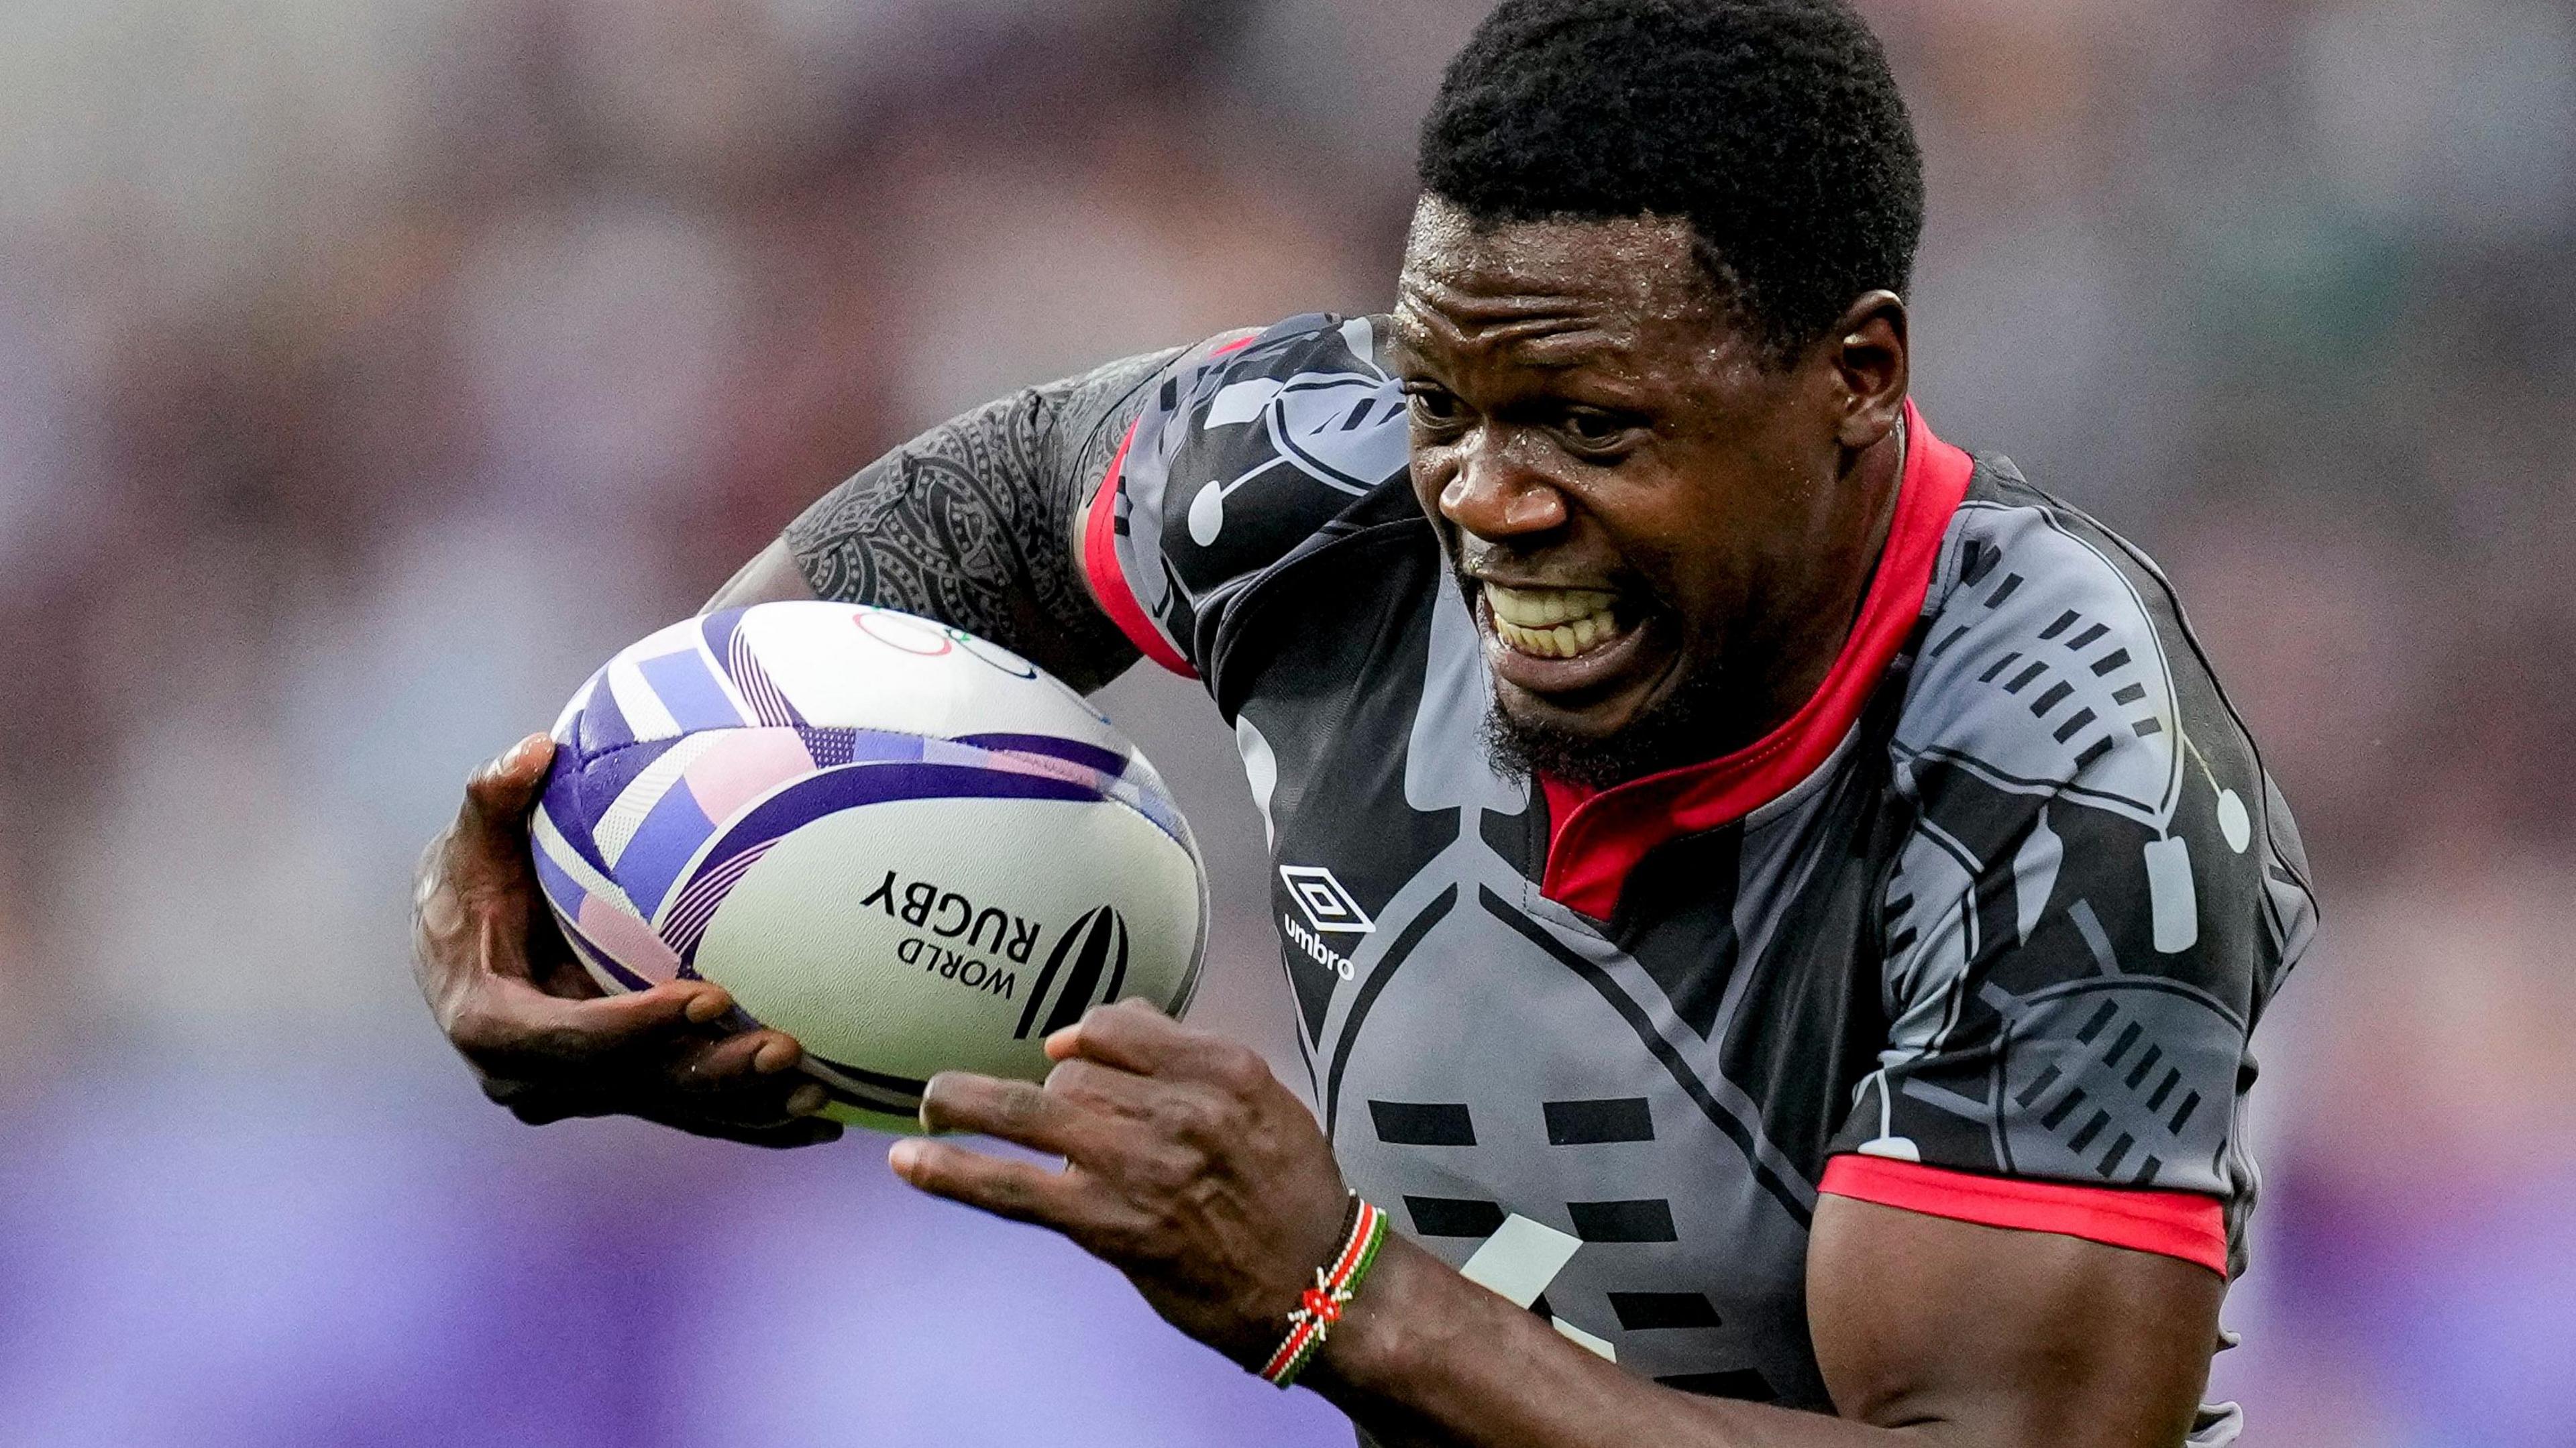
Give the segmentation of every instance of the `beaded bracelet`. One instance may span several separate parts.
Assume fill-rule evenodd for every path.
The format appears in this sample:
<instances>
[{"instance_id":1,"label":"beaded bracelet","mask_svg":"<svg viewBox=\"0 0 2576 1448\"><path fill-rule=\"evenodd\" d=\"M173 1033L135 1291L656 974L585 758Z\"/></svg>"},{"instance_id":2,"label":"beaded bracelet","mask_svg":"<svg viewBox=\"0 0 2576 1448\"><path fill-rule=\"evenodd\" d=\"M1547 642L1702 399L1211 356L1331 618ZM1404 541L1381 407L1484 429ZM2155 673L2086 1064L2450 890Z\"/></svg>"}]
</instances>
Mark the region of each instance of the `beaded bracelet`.
<instances>
[{"instance_id":1,"label":"beaded bracelet","mask_svg":"<svg viewBox=\"0 0 2576 1448\"><path fill-rule=\"evenodd\" d=\"M1259 1375L1282 1389L1289 1387L1323 1343L1373 1264L1386 1232L1386 1214L1353 1192L1351 1223L1342 1247L1329 1264L1316 1270L1316 1285L1301 1294L1301 1306L1287 1315L1291 1330Z\"/></svg>"}]
</instances>

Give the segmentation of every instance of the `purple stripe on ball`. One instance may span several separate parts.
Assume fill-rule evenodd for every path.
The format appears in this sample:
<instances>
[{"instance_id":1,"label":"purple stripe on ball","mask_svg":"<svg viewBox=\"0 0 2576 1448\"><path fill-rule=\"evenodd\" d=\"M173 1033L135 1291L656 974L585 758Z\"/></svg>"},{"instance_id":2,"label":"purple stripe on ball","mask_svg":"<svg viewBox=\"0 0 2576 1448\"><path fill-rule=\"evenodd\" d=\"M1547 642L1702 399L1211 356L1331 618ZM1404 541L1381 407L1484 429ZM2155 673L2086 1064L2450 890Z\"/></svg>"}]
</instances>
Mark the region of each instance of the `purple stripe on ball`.
<instances>
[{"instance_id":1,"label":"purple stripe on ball","mask_svg":"<svg viewBox=\"0 0 2576 1448\"><path fill-rule=\"evenodd\" d=\"M746 722L737 706L721 686L703 654L694 649L637 661L637 669L683 733L702 729L737 726Z\"/></svg>"},{"instance_id":2,"label":"purple stripe on ball","mask_svg":"<svg viewBox=\"0 0 2576 1448\"><path fill-rule=\"evenodd\" d=\"M578 754L587 756L632 743L636 737L633 727L623 714L607 676L609 671L602 669L594 678L590 691L572 731Z\"/></svg>"},{"instance_id":3,"label":"purple stripe on ball","mask_svg":"<svg viewBox=\"0 0 2576 1448\"><path fill-rule=\"evenodd\" d=\"M1102 798L1096 790L1051 776L1012 773L956 764L881 763L855 765L824 771L785 787L738 818L705 857L708 861L722 862L755 845L769 843L823 816L862 806L901 800L952 798L1004 798L1094 801ZM634 884L621 870L620 878L634 894Z\"/></svg>"},{"instance_id":4,"label":"purple stripe on ball","mask_svg":"<svg viewBox=\"0 0 2576 1448\"><path fill-rule=\"evenodd\" d=\"M727 668L737 687L750 702L760 723L772 726L796 726L805 722L802 715L769 677L752 649L748 635L738 633L732 638L726 658Z\"/></svg>"},{"instance_id":5,"label":"purple stripe on ball","mask_svg":"<svg viewBox=\"0 0 2576 1448\"><path fill-rule=\"evenodd\" d=\"M684 784L668 790L646 815L620 856L613 876L626 890L632 903L648 920L657 915L671 888L715 827Z\"/></svg>"},{"instance_id":6,"label":"purple stripe on ball","mask_svg":"<svg viewBox=\"0 0 2576 1448\"><path fill-rule=\"evenodd\" d=\"M729 659L729 648L747 610L742 608L733 608L706 614L699 619L700 632L710 655L719 659Z\"/></svg>"},{"instance_id":7,"label":"purple stripe on ball","mask_svg":"<svg viewBox=\"0 0 2576 1448\"><path fill-rule=\"evenodd\" d=\"M681 741L677 736L640 742L593 755L584 762L579 787L585 839L589 839L589 822L604 818L621 795L652 764ZM556 821L560 827L564 822L559 815Z\"/></svg>"},{"instance_id":8,"label":"purple stripe on ball","mask_svg":"<svg viewBox=\"0 0 2576 1448\"><path fill-rule=\"evenodd\" d=\"M534 867L542 892L566 920L578 918L582 902L587 898L586 891L552 856L547 849L537 845L531 851Z\"/></svg>"},{"instance_id":9,"label":"purple stripe on ball","mask_svg":"<svg viewBox=\"0 0 2576 1448\"><path fill-rule=\"evenodd\" d=\"M758 845L710 870L699 872L676 901L658 934L680 957L684 968L693 969L695 951L712 917L731 890L775 841Z\"/></svg>"},{"instance_id":10,"label":"purple stripe on ball","mask_svg":"<svg viewBox=\"0 0 2576 1448\"><path fill-rule=\"evenodd\" d=\"M541 791L540 804L569 847L601 874L615 877L593 835L593 813L587 802L589 794L585 781L586 761L571 748L557 748Z\"/></svg>"}]
</instances>

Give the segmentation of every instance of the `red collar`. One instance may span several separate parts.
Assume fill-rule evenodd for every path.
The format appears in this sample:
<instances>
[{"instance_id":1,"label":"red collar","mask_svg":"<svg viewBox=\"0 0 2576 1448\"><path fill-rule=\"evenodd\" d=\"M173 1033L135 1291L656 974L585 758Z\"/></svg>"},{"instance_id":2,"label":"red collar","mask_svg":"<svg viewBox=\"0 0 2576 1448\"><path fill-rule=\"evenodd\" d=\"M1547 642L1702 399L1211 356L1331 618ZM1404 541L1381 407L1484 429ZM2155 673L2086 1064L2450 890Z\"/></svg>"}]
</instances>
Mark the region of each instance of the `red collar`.
<instances>
[{"instance_id":1,"label":"red collar","mask_svg":"<svg viewBox=\"0 0 2576 1448\"><path fill-rule=\"evenodd\" d=\"M1968 454L1935 438L1909 399L1905 407L1908 454L1891 528L1876 572L1853 629L1827 676L1804 706L1772 733L1732 754L1626 782L1598 793L1551 778L1542 780L1551 815L1551 840L1542 894L1597 920L1611 917L1627 874L1650 850L1670 840L1730 823L1791 790L1827 759L1847 734L1917 620L1952 516L1966 491L1973 464Z\"/></svg>"}]
</instances>

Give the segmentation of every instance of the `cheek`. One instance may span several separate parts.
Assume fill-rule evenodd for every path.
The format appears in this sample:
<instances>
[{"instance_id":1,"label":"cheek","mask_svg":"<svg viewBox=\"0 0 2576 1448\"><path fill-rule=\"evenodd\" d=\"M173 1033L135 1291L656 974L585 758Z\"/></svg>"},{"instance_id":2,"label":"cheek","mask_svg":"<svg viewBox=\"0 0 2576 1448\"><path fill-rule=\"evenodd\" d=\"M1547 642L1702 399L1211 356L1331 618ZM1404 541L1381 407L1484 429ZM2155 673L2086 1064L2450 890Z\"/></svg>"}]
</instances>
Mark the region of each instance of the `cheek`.
<instances>
[{"instance_id":1,"label":"cheek","mask_svg":"<svg viewBox=\"0 0 2576 1448\"><path fill-rule=\"evenodd\" d=\"M1768 500L1706 463L1694 469L1678 458L1657 477L1640 477L1598 497L1594 511L1627 567L1653 590L1661 603L1695 635L1737 613L1755 590L1762 567L1753 541L1771 534Z\"/></svg>"}]
</instances>

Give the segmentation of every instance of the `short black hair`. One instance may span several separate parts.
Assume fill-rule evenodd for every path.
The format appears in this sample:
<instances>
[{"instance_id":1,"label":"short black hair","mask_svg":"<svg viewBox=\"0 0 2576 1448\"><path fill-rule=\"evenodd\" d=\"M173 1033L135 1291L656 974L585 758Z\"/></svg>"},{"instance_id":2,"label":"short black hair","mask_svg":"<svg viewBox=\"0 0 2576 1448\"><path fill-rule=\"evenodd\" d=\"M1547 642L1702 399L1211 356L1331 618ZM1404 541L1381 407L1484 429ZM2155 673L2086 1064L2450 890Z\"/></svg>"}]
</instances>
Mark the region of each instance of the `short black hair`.
<instances>
[{"instance_id":1,"label":"short black hair","mask_svg":"<svg viewBox=\"0 0 2576 1448\"><path fill-rule=\"evenodd\" d=\"M1788 359L1825 334L1859 295L1880 287L1904 294L1923 222L1922 158L1909 116L1877 38L1843 0L1503 0L1449 66L1421 134L1421 185L1480 223L1665 216L1689 222L1700 261L1775 361Z\"/></svg>"}]
</instances>

